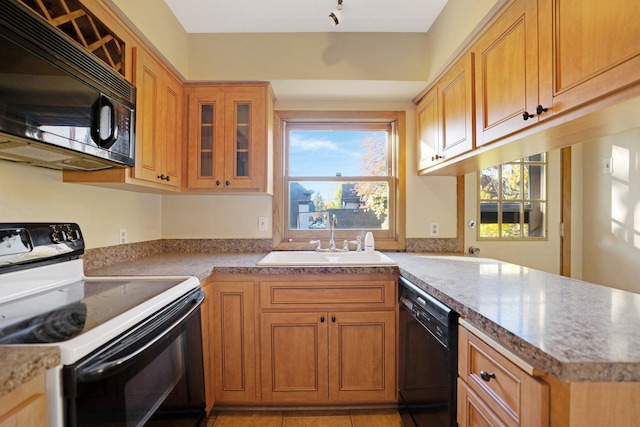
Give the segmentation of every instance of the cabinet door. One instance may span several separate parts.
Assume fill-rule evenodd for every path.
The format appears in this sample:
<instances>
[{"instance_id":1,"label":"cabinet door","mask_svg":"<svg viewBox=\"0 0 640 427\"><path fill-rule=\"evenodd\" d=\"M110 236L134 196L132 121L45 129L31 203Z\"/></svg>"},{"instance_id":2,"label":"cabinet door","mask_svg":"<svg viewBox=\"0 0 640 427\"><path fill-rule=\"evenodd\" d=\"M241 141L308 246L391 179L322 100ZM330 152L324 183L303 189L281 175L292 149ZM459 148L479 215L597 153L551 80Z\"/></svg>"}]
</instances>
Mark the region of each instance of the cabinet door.
<instances>
[{"instance_id":1,"label":"cabinet door","mask_svg":"<svg viewBox=\"0 0 640 427\"><path fill-rule=\"evenodd\" d=\"M181 180L183 132L183 94L182 83L177 80L165 72L162 89L162 107L161 121L158 128L159 136L162 142L161 163L162 168L158 171L161 179L165 184L180 188Z\"/></svg>"},{"instance_id":2,"label":"cabinet door","mask_svg":"<svg viewBox=\"0 0 640 427\"><path fill-rule=\"evenodd\" d=\"M225 114L225 92L214 88L194 89L189 95L188 112L189 117L188 174L188 188L197 188L220 189L224 188L224 174L225 160L224 156Z\"/></svg>"},{"instance_id":3,"label":"cabinet door","mask_svg":"<svg viewBox=\"0 0 640 427\"><path fill-rule=\"evenodd\" d=\"M437 159L439 142L438 108L437 107L437 90L430 90L423 98L418 105L416 111L418 143L418 172L427 168L436 163Z\"/></svg>"},{"instance_id":4,"label":"cabinet door","mask_svg":"<svg viewBox=\"0 0 640 427\"><path fill-rule=\"evenodd\" d=\"M213 336L211 346L214 356L215 398L217 403L251 402L256 400L255 324L255 304L253 282L215 282L213 286L212 310L213 314L212 322Z\"/></svg>"},{"instance_id":5,"label":"cabinet door","mask_svg":"<svg viewBox=\"0 0 640 427\"><path fill-rule=\"evenodd\" d=\"M440 128L439 135L440 135L438 155L445 160L470 150L474 148L473 118L473 55L469 52L451 68L441 79L437 84L438 96L438 116Z\"/></svg>"},{"instance_id":6,"label":"cabinet door","mask_svg":"<svg viewBox=\"0 0 640 427\"><path fill-rule=\"evenodd\" d=\"M225 187L236 189L259 189L262 178L262 166L265 161L263 149L266 144L265 120L266 120L264 93L263 88L238 88L226 93L225 105Z\"/></svg>"},{"instance_id":7,"label":"cabinet door","mask_svg":"<svg viewBox=\"0 0 640 427\"><path fill-rule=\"evenodd\" d=\"M135 68L134 81L137 90L136 97L136 144L134 177L157 183L161 159L159 137L157 130L157 125L160 121L159 115L162 107L161 92L163 70L160 64L156 61L142 49L134 49Z\"/></svg>"},{"instance_id":8,"label":"cabinet door","mask_svg":"<svg viewBox=\"0 0 640 427\"><path fill-rule=\"evenodd\" d=\"M292 403L311 403L326 402L328 397L327 313L313 312L311 313L261 313L261 324L262 395L265 402Z\"/></svg>"},{"instance_id":9,"label":"cabinet door","mask_svg":"<svg viewBox=\"0 0 640 427\"><path fill-rule=\"evenodd\" d=\"M535 109L539 105L538 92L537 1L515 0L489 28L472 48L475 55L476 93L476 126L477 130L476 145L481 146L536 123L539 119Z\"/></svg>"},{"instance_id":10,"label":"cabinet door","mask_svg":"<svg viewBox=\"0 0 640 427\"><path fill-rule=\"evenodd\" d=\"M368 402L397 401L397 392L395 378L396 367L395 312L387 311L385 312L342 312L329 314L329 398L331 402Z\"/></svg>"},{"instance_id":11,"label":"cabinet door","mask_svg":"<svg viewBox=\"0 0 640 427\"><path fill-rule=\"evenodd\" d=\"M544 96L543 105L551 105L546 116L564 111L632 84L640 80L640 21L640 2L636 0L618 0L614 2L607 2L588 0L544 0L540 2L540 51L543 56L541 63L541 91Z\"/></svg>"}]
</instances>

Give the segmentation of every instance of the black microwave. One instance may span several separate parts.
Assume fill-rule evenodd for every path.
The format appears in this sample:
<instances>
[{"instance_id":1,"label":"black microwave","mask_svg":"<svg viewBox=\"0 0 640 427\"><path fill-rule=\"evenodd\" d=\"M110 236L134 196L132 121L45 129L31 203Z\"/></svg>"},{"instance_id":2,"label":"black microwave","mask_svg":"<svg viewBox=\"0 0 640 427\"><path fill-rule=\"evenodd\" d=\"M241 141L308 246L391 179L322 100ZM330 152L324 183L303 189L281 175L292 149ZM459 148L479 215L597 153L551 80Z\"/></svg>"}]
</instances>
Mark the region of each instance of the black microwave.
<instances>
[{"instance_id":1,"label":"black microwave","mask_svg":"<svg viewBox=\"0 0 640 427\"><path fill-rule=\"evenodd\" d=\"M3 0L0 4L0 159L9 160L57 169L88 170L133 166L135 155L135 115L136 89L119 74L39 16L16 0Z\"/></svg>"}]
</instances>

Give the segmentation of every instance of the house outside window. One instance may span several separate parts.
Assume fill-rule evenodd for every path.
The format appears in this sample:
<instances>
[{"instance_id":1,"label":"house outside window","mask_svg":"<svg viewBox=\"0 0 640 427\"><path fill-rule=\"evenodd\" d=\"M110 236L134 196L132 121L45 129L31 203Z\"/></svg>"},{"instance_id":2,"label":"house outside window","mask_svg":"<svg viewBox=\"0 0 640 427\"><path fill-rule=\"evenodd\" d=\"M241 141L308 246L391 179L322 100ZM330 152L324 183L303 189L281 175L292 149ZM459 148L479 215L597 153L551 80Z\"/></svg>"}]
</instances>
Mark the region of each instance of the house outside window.
<instances>
[{"instance_id":1,"label":"house outside window","mask_svg":"<svg viewBox=\"0 0 640 427\"><path fill-rule=\"evenodd\" d=\"M294 114L296 119L283 120L281 142L282 178L281 185L276 173L276 186L282 189L282 200L283 226L281 241L286 243L297 242L307 246L310 239L321 239L324 248L329 237L330 219L335 216L337 224L334 230L336 245L341 248L343 240L352 241L368 231L373 232L377 242L390 242L394 248L405 244L402 235L404 228L398 223L399 197L400 192L398 119L382 119L379 113L371 113L371 117L363 117L363 113L327 113L330 117L324 117L319 112L303 119L304 113ZM404 215L404 207L399 212ZM279 219L274 214L274 222Z\"/></svg>"},{"instance_id":2,"label":"house outside window","mask_svg":"<svg viewBox=\"0 0 640 427\"><path fill-rule=\"evenodd\" d=\"M547 170L546 155L544 153L484 169L479 172L479 216L478 239L490 240L498 239L547 240L547 221L546 178Z\"/></svg>"}]
</instances>

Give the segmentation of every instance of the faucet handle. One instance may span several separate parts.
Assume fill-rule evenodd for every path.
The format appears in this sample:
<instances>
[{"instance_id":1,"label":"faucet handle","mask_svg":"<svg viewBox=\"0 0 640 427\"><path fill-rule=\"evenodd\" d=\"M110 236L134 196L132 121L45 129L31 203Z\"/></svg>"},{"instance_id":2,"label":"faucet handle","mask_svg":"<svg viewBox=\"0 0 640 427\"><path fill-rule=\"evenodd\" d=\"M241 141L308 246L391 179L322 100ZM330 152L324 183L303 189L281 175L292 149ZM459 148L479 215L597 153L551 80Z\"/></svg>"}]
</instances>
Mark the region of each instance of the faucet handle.
<instances>
[{"instance_id":1,"label":"faucet handle","mask_svg":"<svg viewBox=\"0 0 640 427\"><path fill-rule=\"evenodd\" d=\"M349 242L345 239L343 242L343 250L345 251L349 251Z\"/></svg>"},{"instance_id":2,"label":"faucet handle","mask_svg":"<svg viewBox=\"0 0 640 427\"><path fill-rule=\"evenodd\" d=\"M321 249L321 241L319 240L312 240L308 242L313 245L316 245L315 251L320 251Z\"/></svg>"},{"instance_id":3,"label":"faucet handle","mask_svg":"<svg viewBox=\"0 0 640 427\"><path fill-rule=\"evenodd\" d=\"M362 240L361 236L357 236L357 240L353 241L355 240L350 241L350 243L355 244L357 245L356 250L356 252L361 252L362 250Z\"/></svg>"}]
</instances>

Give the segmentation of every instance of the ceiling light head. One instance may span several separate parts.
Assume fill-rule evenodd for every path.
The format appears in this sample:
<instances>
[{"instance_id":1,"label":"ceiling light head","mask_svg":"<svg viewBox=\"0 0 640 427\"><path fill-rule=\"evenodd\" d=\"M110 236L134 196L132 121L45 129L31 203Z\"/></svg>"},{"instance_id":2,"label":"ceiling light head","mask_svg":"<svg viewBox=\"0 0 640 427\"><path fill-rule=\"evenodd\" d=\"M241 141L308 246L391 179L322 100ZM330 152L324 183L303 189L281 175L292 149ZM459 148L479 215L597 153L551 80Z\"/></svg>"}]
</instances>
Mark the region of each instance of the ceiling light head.
<instances>
[{"instance_id":1,"label":"ceiling light head","mask_svg":"<svg viewBox=\"0 0 640 427\"><path fill-rule=\"evenodd\" d=\"M330 13L329 17L330 17L332 26L333 25L334 26L340 25L339 24L342 19L342 1L344 0L338 0L338 4L336 9Z\"/></svg>"}]
</instances>

